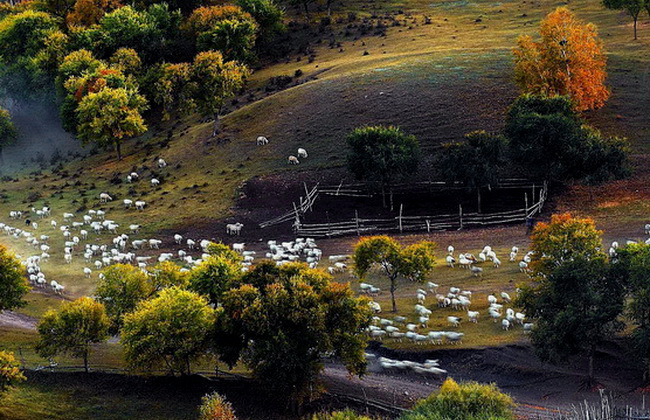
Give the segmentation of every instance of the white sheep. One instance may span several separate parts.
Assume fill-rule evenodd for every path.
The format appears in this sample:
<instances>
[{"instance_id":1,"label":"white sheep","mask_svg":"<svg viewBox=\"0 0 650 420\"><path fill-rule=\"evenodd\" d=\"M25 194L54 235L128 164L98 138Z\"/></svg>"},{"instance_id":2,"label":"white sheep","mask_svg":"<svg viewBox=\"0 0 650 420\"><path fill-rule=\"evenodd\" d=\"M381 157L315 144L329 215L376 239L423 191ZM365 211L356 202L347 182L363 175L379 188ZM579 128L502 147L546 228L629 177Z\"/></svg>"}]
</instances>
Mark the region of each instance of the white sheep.
<instances>
[{"instance_id":1,"label":"white sheep","mask_svg":"<svg viewBox=\"0 0 650 420\"><path fill-rule=\"evenodd\" d=\"M157 162L158 167L161 168L161 169L166 167L167 165L166 161L162 158L159 158Z\"/></svg>"},{"instance_id":2,"label":"white sheep","mask_svg":"<svg viewBox=\"0 0 650 420\"><path fill-rule=\"evenodd\" d=\"M236 222L238 223L231 224L227 224L226 227L226 233L230 235L240 235L241 230L244 225L242 223Z\"/></svg>"},{"instance_id":3,"label":"white sheep","mask_svg":"<svg viewBox=\"0 0 650 420\"><path fill-rule=\"evenodd\" d=\"M134 202L130 199L125 199L123 200L124 208L127 209L128 209L132 207L133 203Z\"/></svg>"},{"instance_id":4,"label":"white sheep","mask_svg":"<svg viewBox=\"0 0 650 420\"><path fill-rule=\"evenodd\" d=\"M146 207L146 202L142 200L140 200L135 202L135 206L137 210L144 210L145 205Z\"/></svg>"},{"instance_id":5,"label":"white sheep","mask_svg":"<svg viewBox=\"0 0 650 420\"><path fill-rule=\"evenodd\" d=\"M288 163L291 164L296 165L300 164L300 162L296 156L290 155L288 158Z\"/></svg>"},{"instance_id":6,"label":"white sheep","mask_svg":"<svg viewBox=\"0 0 650 420\"><path fill-rule=\"evenodd\" d=\"M176 244L181 244L183 239L182 235L178 234L175 234L174 236L174 240Z\"/></svg>"},{"instance_id":7,"label":"white sheep","mask_svg":"<svg viewBox=\"0 0 650 420\"><path fill-rule=\"evenodd\" d=\"M256 145L265 145L269 143L269 141L266 137L262 136L258 136L256 140Z\"/></svg>"},{"instance_id":8,"label":"white sheep","mask_svg":"<svg viewBox=\"0 0 650 420\"><path fill-rule=\"evenodd\" d=\"M151 181L150 180L152 186L155 187L159 186L160 182L157 178L152 178Z\"/></svg>"},{"instance_id":9,"label":"white sheep","mask_svg":"<svg viewBox=\"0 0 650 420\"><path fill-rule=\"evenodd\" d=\"M297 152L298 156L298 157L302 158L306 158L308 157L308 153L307 153L306 149L302 148L298 148Z\"/></svg>"},{"instance_id":10,"label":"white sheep","mask_svg":"<svg viewBox=\"0 0 650 420\"><path fill-rule=\"evenodd\" d=\"M101 203L106 203L113 200L113 198L107 193L100 193L99 197Z\"/></svg>"}]
</instances>

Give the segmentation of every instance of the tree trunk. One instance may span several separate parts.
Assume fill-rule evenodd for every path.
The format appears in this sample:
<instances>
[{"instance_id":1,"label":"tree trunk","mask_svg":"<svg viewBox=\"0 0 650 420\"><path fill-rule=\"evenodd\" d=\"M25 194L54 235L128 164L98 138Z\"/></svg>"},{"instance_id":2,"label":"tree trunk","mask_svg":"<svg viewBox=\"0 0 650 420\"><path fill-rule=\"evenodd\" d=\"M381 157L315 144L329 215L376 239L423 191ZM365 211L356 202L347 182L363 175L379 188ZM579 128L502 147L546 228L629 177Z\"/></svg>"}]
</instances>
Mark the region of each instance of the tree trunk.
<instances>
[{"instance_id":1,"label":"tree trunk","mask_svg":"<svg viewBox=\"0 0 650 420\"><path fill-rule=\"evenodd\" d=\"M327 16L330 17L331 17L331 6L332 0L327 0Z\"/></svg>"},{"instance_id":2,"label":"tree trunk","mask_svg":"<svg viewBox=\"0 0 650 420\"><path fill-rule=\"evenodd\" d=\"M390 206L390 210L393 211L394 209L393 194L393 190L391 187L389 190Z\"/></svg>"},{"instance_id":3,"label":"tree trunk","mask_svg":"<svg viewBox=\"0 0 650 420\"><path fill-rule=\"evenodd\" d=\"M595 344L590 345L589 355L588 376L588 382L590 388L594 383L595 385L594 370L594 360L596 348Z\"/></svg>"},{"instance_id":4,"label":"tree trunk","mask_svg":"<svg viewBox=\"0 0 650 420\"><path fill-rule=\"evenodd\" d=\"M121 143L119 140L115 142L115 146L117 155L118 161L121 161L122 160L121 147Z\"/></svg>"},{"instance_id":5,"label":"tree trunk","mask_svg":"<svg viewBox=\"0 0 650 420\"><path fill-rule=\"evenodd\" d=\"M213 129L212 137L214 137L218 135L219 133L219 122L220 124L219 117L219 113L215 113L213 117L214 118Z\"/></svg>"},{"instance_id":6,"label":"tree trunk","mask_svg":"<svg viewBox=\"0 0 650 420\"><path fill-rule=\"evenodd\" d=\"M395 297L396 284L396 280L395 278L391 278L391 284L390 289L392 305L392 311L393 313L397 312L397 309Z\"/></svg>"},{"instance_id":7,"label":"tree trunk","mask_svg":"<svg viewBox=\"0 0 650 420\"><path fill-rule=\"evenodd\" d=\"M89 369L88 356L89 351L87 348L84 352L83 358L84 364L85 373L89 373Z\"/></svg>"},{"instance_id":8,"label":"tree trunk","mask_svg":"<svg viewBox=\"0 0 650 420\"><path fill-rule=\"evenodd\" d=\"M477 207L479 215L482 211L481 196L481 188L479 187L477 187Z\"/></svg>"},{"instance_id":9,"label":"tree trunk","mask_svg":"<svg viewBox=\"0 0 650 420\"><path fill-rule=\"evenodd\" d=\"M638 15L639 14L631 16L633 17L633 22L634 36L634 40L637 40L637 29Z\"/></svg>"}]
</instances>

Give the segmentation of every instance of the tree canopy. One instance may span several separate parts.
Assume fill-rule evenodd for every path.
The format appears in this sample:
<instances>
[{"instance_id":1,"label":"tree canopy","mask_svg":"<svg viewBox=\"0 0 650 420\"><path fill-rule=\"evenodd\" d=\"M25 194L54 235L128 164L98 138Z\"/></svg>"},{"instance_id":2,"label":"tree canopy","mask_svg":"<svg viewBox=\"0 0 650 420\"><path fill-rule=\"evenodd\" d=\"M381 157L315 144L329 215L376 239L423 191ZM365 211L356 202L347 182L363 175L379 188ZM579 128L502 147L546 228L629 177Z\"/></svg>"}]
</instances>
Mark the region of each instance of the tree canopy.
<instances>
[{"instance_id":1,"label":"tree canopy","mask_svg":"<svg viewBox=\"0 0 650 420\"><path fill-rule=\"evenodd\" d=\"M29 285L27 281L24 268L16 257L5 247L0 244L0 311L15 309L26 305L26 301L22 298L30 289Z\"/></svg>"},{"instance_id":2,"label":"tree canopy","mask_svg":"<svg viewBox=\"0 0 650 420\"><path fill-rule=\"evenodd\" d=\"M261 262L245 275L240 286L225 293L222 300L223 311L218 318L216 336L214 340L215 350L220 359L232 365L240 359L251 369L254 375L279 397L285 398L297 404L308 400L318 391L316 386L318 375L323 369L323 354L327 353L342 360L350 373L360 375L365 371L366 363L363 355L366 343L365 328L369 325L371 314L365 299L358 299L348 285L332 281L331 276L320 270L309 269L305 264L293 263L278 267L272 262Z\"/></svg>"},{"instance_id":3,"label":"tree canopy","mask_svg":"<svg viewBox=\"0 0 650 420\"><path fill-rule=\"evenodd\" d=\"M603 4L606 8L616 10L624 10L632 17L633 21L633 28L634 40L637 40L637 25L639 16L644 10L648 10L649 15L650 13L650 2L647 0L603 0Z\"/></svg>"},{"instance_id":4,"label":"tree canopy","mask_svg":"<svg viewBox=\"0 0 650 420\"><path fill-rule=\"evenodd\" d=\"M505 132L508 139L510 159L528 176L553 181L563 181L577 179L595 183L624 177L629 174L628 147L625 139L603 137L600 132L588 126L573 109L572 101L567 96L547 96L526 94L516 99L510 107L507 114Z\"/></svg>"},{"instance_id":5,"label":"tree canopy","mask_svg":"<svg viewBox=\"0 0 650 420\"><path fill-rule=\"evenodd\" d=\"M571 97L576 110L580 111L599 108L604 105L610 94L605 84L606 74L606 58L601 41L598 36L595 25L582 23L567 7L560 7L543 18L540 28L541 39L535 42L531 36L520 36L514 52L515 58L515 78L524 93L542 94L547 96L560 95L567 95Z\"/></svg>"},{"instance_id":6,"label":"tree canopy","mask_svg":"<svg viewBox=\"0 0 650 420\"><path fill-rule=\"evenodd\" d=\"M389 278L391 284L390 289L393 313L397 311L395 296L398 278L402 277L411 281L422 282L432 270L435 264L434 253L436 246L434 242L424 241L403 247L394 239L388 236L362 237L355 246L353 256L355 274L362 280L372 268L377 267Z\"/></svg>"},{"instance_id":7,"label":"tree canopy","mask_svg":"<svg viewBox=\"0 0 650 420\"><path fill-rule=\"evenodd\" d=\"M133 370L148 370L162 367L172 374L191 374L191 363L204 356L209 344L208 339L213 328L215 319L215 310L210 307L206 299L192 292L174 286L162 290L155 298L138 303L134 311L125 315L121 339L123 344L127 363Z\"/></svg>"},{"instance_id":8,"label":"tree canopy","mask_svg":"<svg viewBox=\"0 0 650 420\"><path fill-rule=\"evenodd\" d=\"M477 191L478 203L478 212L481 213L481 188L497 184L507 162L507 141L503 136L486 133L485 131L476 131L466 135L464 142L445 143L438 153L438 165L443 178L448 182L461 182L468 189Z\"/></svg>"},{"instance_id":9,"label":"tree canopy","mask_svg":"<svg viewBox=\"0 0 650 420\"><path fill-rule=\"evenodd\" d=\"M13 143L18 137L18 132L14 124L10 114L6 109L0 107L0 153L2 148ZM0 156L1 159L1 153Z\"/></svg>"},{"instance_id":10,"label":"tree canopy","mask_svg":"<svg viewBox=\"0 0 650 420\"><path fill-rule=\"evenodd\" d=\"M347 137L348 150L347 162L349 170L353 173L356 178L364 181L370 185L378 185L382 192L385 207L385 193L387 189L391 192L391 205L392 203L392 195L391 184L403 180L417 172L420 154L419 144L416 138L405 134L397 127L372 126L354 129Z\"/></svg>"},{"instance_id":11,"label":"tree canopy","mask_svg":"<svg viewBox=\"0 0 650 420\"><path fill-rule=\"evenodd\" d=\"M103 305L86 296L73 301L64 303L59 311L49 310L41 319L38 325L39 339L37 346L37 352L43 357L51 357L61 353L83 358L85 371L89 372L89 356L92 344L99 343L107 339L110 322L107 316Z\"/></svg>"}]
</instances>

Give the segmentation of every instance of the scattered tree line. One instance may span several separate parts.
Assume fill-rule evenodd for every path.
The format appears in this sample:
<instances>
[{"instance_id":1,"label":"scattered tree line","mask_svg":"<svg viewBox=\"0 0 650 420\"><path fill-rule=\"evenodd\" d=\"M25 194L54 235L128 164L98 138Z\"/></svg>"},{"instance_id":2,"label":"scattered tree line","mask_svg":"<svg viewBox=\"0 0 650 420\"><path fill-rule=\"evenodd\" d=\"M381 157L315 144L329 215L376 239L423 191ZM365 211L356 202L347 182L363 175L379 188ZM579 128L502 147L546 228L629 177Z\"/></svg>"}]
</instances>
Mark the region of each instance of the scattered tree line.
<instances>
[{"instance_id":1,"label":"scattered tree line","mask_svg":"<svg viewBox=\"0 0 650 420\"><path fill-rule=\"evenodd\" d=\"M189 375L197 361L224 362L231 366L242 362L261 383L295 410L319 394L318 375L324 369L323 358L325 354L342 361L351 374L362 375L367 367L364 355L367 338L365 331L373 315L366 298L358 298L348 284L336 283L328 273L297 263L277 267L273 261L262 262L246 273L241 272L241 257L223 244L211 244L208 251L209 255L197 269L188 271L171 262L163 262L144 271L138 267L118 264L105 269L94 298L86 297L63 303L59 309L47 312L38 323L39 340L35 348L42 357L53 358L61 354L82 359L86 371L90 370L89 360L94 345L106 341L111 334L119 334L127 366L135 372L164 371L172 375ZM0 309L13 309L24 304L22 297L28 290L23 267L5 248L0 248ZM8 366L0 374L0 384L10 385L22 379L12 355L0 352L0 366Z\"/></svg>"}]
</instances>

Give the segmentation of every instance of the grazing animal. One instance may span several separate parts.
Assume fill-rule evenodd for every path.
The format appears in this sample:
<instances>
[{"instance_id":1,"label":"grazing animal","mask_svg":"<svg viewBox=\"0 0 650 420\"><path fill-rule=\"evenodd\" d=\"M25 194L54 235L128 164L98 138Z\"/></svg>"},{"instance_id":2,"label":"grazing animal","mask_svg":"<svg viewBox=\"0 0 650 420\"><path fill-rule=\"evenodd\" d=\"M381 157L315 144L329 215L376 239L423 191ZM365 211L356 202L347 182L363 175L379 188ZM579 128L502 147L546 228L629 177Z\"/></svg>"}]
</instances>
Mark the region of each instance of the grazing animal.
<instances>
[{"instance_id":1,"label":"grazing animal","mask_svg":"<svg viewBox=\"0 0 650 420\"><path fill-rule=\"evenodd\" d=\"M288 162L289 164L298 165L300 162L296 156L290 155L288 158Z\"/></svg>"},{"instance_id":2,"label":"grazing animal","mask_svg":"<svg viewBox=\"0 0 650 420\"><path fill-rule=\"evenodd\" d=\"M157 162L158 167L161 168L161 169L166 167L167 165L166 161L164 159L160 158L159 158Z\"/></svg>"},{"instance_id":3,"label":"grazing animal","mask_svg":"<svg viewBox=\"0 0 650 420\"><path fill-rule=\"evenodd\" d=\"M226 227L226 233L230 235L240 235L241 230L244 225L242 223L236 222L238 223L231 224L227 224Z\"/></svg>"},{"instance_id":4,"label":"grazing animal","mask_svg":"<svg viewBox=\"0 0 650 420\"><path fill-rule=\"evenodd\" d=\"M298 156L298 157L303 158L307 158L308 156L308 155L307 151L303 148L298 148L297 152Z\"/></svg>"},{"instance_id":5,"label":"grazing animal","mask_svg":"<svg viewBox=\"0 0 650 420\"><path fill-rule=\"evenodd\" d=\"M113 198L108 194L106 193L100 193L99 197L101 203L106 203L110 201L112 201Z\"/></svg>"},{"instance_id":6,"label":"grazing animal","mask_svg":"<svg viewBox=\"0 0 650 420\"><path fill-rule=\"evenodd\" d=\"M258 136L256 140L256 145L265 145L269 143L269 141L266 137L262 136Z\"/></svg>"}]
</instances>

